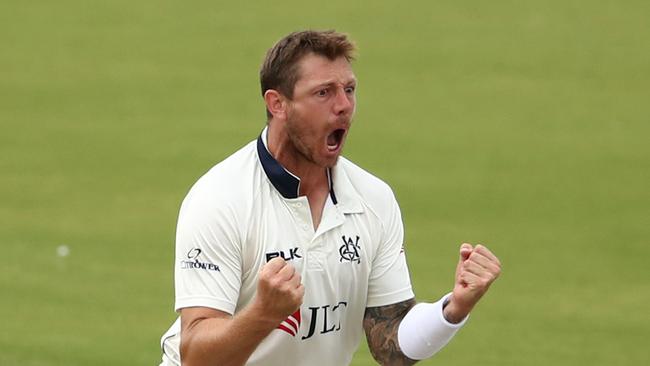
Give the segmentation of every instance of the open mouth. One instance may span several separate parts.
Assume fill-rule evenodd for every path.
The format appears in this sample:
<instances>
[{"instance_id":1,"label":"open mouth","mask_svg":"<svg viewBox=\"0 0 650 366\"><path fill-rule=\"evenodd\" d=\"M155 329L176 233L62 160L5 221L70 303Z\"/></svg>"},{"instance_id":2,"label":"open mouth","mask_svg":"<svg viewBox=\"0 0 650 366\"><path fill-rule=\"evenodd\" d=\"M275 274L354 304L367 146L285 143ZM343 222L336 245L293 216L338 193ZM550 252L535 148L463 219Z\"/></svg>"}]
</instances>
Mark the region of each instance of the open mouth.
<instances>
[{"instance_id":1,"label":"open mouth","mask_svg":"<svg viewBox=\"0 0 650 366\"><path fill-rule=\"evenodd\" d=\"M345 129L337 129L328 135L327 140L327 147L329 151L334 151L338 150L341 146L345 132Z\"/></svg>"}]
</instances>

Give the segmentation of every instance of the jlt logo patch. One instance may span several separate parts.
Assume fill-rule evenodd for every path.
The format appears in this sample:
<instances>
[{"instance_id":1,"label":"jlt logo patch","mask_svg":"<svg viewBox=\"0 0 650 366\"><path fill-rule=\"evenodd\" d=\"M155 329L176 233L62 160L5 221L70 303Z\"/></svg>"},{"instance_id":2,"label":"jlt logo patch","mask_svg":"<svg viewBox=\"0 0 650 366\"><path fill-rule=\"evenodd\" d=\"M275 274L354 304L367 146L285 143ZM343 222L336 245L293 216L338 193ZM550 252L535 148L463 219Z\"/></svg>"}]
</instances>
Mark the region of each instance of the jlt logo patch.
<instances>
[{"instance_id":1,"label":"jlt logo patch","mask_svg":"<svg viewBox=\"0 0 650 366\"><path fill-rule=\"evenodd\" d=\"M315 333L324 334L335 331L337 332L341 330L341 322L342 314L347 307L347 302L341 301L334 306L326 305L319 307L309 307L311 320L307 335L304 336L300 339L305 340L311 338ZM321 326L317 326L319 322Z\"/></svg>"},{"instance_id":2,"label":"jlt logo patch","mask_svg":"<svg viewBox=\"0 0 650 366\"><path fill-rule=\"evenodd\" d=\"M306 340L316 335L320 335L339 331L343 328L341 323L344 318L344 314L348 304L347 300L338 302L339 303L320 306L308 307L306 314L306 318L310 325L305 335L304 331L300 339ZM277 328L287 333L293 337L300 336L299 332L301 324L301 309L299 309L284 320Z\"/></svg>"},{"instance_id":3,"label":"jlt logo patch","mask_svg":"<svg viewBox=\"0 0 650 366\"><path fill-rule=\"evenodd\" d=\"M346 238L346 236L342 236L343 244L339 249L340 258L340 262L346 261L360 263L360 253L361 247L360 249L359 241L360 237L356 235L356 240L350 238Z\"/></svg>"}]
</instances>

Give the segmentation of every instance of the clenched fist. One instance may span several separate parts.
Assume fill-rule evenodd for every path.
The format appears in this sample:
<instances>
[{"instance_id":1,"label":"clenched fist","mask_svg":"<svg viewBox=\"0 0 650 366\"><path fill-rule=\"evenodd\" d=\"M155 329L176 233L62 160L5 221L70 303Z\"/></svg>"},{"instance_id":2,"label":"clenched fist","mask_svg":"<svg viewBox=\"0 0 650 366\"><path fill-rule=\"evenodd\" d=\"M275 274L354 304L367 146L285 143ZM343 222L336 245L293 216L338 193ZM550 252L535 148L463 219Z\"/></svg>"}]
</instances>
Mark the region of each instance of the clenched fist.
<instances>
[{"instance_id":1,"label":"clenched fist","mask_svg":"<svg viewBox=\"0 0 650 366\"><path fill-rule=\"evenodd\" d=\"M278 324L298 309L302 303L305 291L301 281L301 275L296 271L294 266L288 263L282 257L276 257L264 265L260 271L255 302L257 306L263 309L267 319Z\"/></svg>"},{"instance_id":2,"label":"clenched fist","mask_svg":"<svg viewBox=\"0 0 650 366\"><path fill-rule=\"evenodd\" d=\"M444 315L446 319L452 323L457 323L464 319L488 289L491 284L501 274L501 264L498 258L487 248L483 245L479 244L474 247L470 244L465 243L460 246L460 258L456 269L455 282L454 287L450 301L444 310Z\"/></svg>"}]
</instances>

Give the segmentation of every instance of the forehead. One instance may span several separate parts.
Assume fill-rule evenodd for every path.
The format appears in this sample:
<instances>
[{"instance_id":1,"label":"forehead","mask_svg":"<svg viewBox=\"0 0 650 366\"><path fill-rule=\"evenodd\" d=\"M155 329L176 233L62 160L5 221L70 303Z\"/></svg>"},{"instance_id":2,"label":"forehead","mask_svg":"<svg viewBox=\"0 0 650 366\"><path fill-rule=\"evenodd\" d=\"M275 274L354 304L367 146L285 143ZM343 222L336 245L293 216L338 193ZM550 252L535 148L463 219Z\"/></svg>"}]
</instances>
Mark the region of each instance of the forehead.
<instances>
[{"instance_id":1,"label":"forehead","mask_svg":"<svg viewBox=\"0 0 650 366\"><path fill-rule=\"evenodd\" d=\"M301 59L298 65L299 78L296 83L296 87L308 87L328 83L338 83L347 84L356 81L350 62L344 57L340 57L334 60L331 60L323 56L311 53Z\"/></svg>"}]
</instances>

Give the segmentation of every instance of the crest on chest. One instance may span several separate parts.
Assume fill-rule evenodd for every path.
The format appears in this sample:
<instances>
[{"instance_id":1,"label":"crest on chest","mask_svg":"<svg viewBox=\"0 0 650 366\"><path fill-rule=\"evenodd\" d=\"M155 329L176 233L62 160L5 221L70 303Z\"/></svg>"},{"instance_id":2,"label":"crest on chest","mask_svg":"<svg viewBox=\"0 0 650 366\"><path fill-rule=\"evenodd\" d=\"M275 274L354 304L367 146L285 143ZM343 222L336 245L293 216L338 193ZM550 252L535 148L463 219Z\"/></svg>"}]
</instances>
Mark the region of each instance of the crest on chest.
<instances>
[{"instance_id":1,"label":"crest on chest","mask_svg":"<svg viewBox=\"0 0 650 366\"><path fill-rule=\"evenodd\" d=\"M355 238L351 237L346 237L344 234L341 238L343 243L339 248L340 262L348 262L360 264L361 260L360 256L361 246L359 242L361 238L356 234Z\"/></svg>"}]
</instances>

